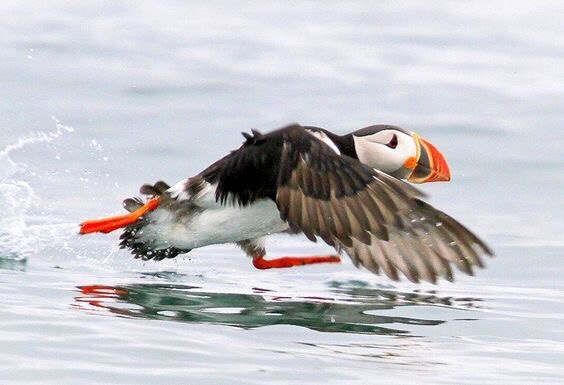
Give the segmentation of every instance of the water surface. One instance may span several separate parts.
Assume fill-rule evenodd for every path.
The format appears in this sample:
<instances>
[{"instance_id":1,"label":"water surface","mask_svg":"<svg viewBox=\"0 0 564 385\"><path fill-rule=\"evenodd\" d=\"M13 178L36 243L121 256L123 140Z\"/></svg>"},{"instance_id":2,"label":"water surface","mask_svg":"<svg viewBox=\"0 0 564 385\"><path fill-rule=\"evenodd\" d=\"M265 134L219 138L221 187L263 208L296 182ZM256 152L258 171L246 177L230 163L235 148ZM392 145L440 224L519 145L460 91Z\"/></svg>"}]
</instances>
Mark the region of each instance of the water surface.
<instances>
[{"instance_id":1,"label":"water surface","mask_svg":"<svg viewBox=\"0 0 564 385\"><path fill-rule=\"evenodd\" d=\"M382 383L463 384L486 383L520 384L564 382L564 221L564 178L563 83L562 6L557 2L460 3L448 2L269 3L177 2L77 2L51 1L40 3L5 2L0 5L0 81L3 97L0 101L0 290L0 383L5 384L146 384ZM449 160L454 176L452 183L423 186L432 203L456 217L486 239L498 255L472 278L457 274L455 283L425 284L395 283L356 269L349 263L257 272L237 248L227 245L204 248L172 261L142 263L116 247L118 234L78 237L76 224L89 217L119 212L122 198L135 195L140 184L163 179L171 183L194 174L242 142L239 132L255 128L269 130L293 122L318 125L343 133L374 123L392 123L420 133L437 145ZM298 237L274 236L267 245L270 255L321 253L331 249Z\"/></svg>"}]
</instances>

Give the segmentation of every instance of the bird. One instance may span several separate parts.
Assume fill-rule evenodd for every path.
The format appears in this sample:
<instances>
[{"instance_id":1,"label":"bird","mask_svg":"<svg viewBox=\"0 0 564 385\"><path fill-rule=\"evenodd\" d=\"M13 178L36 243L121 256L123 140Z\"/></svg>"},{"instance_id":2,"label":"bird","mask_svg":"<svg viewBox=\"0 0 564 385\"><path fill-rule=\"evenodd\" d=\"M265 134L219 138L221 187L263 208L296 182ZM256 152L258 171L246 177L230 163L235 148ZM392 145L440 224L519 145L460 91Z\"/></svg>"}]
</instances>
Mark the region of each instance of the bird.
<instances>
[{"instance_id":1,"label":"bird","mask_svg":"<svg viewBox=\"0 0 564 385\"><path fill-rule=\"evenodd\" d=\"M341 254L347 254L355 265L376 274L384 273L391 280L398 281L402 275L415 284L424 281L435 283L441 278L454 281L453 267L466 274L473 275L475 267L484 267L483 256L494 256L492 249L476 235L461 223L423 200L427 197L415 184L450 181L451 175L446 159L435 146L414 132L393 125L371 125L344 135L339 135L320 127L291 124L264 134L252 128L251 133L243 132L244 141L240 147L215 162L198 174L180 181L172 186L162 181L141 186L140 193L147 196L145 201L138 197L125 199L123 205L129 214L81 222L79 234L106 233L123 228L119 247L129 249L135 258L158 260L175 257L206 245L235 243L252 259L253 266L259 269L284 268L303 265L341 262ZM283 233L302 234L313 243L320 239L337 252L333 255L266 257L265 239L271 234Z\"/></svg>"}]
</instances>

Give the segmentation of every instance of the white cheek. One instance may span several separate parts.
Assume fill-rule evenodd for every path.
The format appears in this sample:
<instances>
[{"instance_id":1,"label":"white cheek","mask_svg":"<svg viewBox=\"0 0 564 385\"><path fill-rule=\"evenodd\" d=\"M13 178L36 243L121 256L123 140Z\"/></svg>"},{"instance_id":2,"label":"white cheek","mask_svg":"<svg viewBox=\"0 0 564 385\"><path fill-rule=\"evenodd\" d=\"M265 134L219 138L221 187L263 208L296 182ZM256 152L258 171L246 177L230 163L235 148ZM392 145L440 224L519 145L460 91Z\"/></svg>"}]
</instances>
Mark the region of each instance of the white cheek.
<instances>
[{"instance_id":1,"label":"white cheek","mask_svg":"<svg viewBox=\"0 0 564 385\"><path fill-rule=\"evenodd\" d=\"M388 147L382 144L372 142L361 137L354 137L355 146L359 160L363 163L369 166L388 173L393 173L402 168L404 163L410 156L414 156L416 152L415 145L411 137L398 137L398 146L394 149Z\"/></svg>"},{"instance_id":2,"label":"white cheek","mask_svg":"<svg viewBox=\"0 0 564 385\"><path fill-rule=\"evenodd\" d=\"M401 165L403 168L403 165L408 158L417 156L417 151L415 143L412 137L407 135L399 137L399 143L396 149L401 161Z\"/></svg>"}]
</instances>

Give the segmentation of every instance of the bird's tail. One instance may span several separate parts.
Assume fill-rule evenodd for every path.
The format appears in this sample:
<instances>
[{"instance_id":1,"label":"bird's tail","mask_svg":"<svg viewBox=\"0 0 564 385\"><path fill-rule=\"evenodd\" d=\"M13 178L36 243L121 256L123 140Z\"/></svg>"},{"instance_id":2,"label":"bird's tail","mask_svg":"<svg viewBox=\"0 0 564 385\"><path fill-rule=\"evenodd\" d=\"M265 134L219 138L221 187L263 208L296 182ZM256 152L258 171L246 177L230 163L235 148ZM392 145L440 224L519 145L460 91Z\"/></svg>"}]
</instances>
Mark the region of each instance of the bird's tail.
<instances>
[{"instance_id":1,"label":"bird's tail","mask_svg":"<svg viewBox=\"0 0 564 385\"><path fill-rule=\"evenodd\" d=\"M163 200L168 196L164 193L171 187L164 182L160 181L153 185L147 184L141 186L140 193L152 197L145 202L138 198L128 198L123 201L123 207L130 213L123 215L94 220L89 220L80 224L80 234L86 234L96 232L108 233L120 228L125 228L120 238L120 247L130 249L135 258L159 260L167 258L174 258L179 254L189 252L190 250L171 247L162 247L162 245L157 245L150 241L140 239L137 235L150 222L146 214L158 208Z\"/></svg>"}]
</instances>

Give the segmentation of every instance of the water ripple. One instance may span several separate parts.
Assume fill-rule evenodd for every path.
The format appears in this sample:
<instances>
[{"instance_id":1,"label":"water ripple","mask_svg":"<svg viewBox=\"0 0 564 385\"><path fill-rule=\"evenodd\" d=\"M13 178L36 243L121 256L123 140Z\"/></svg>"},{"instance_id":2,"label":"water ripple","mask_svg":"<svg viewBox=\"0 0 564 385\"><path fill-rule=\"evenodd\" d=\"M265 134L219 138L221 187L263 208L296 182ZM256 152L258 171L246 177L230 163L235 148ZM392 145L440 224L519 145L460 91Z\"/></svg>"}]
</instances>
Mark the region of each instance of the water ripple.
<instances>
[{"instance_id":1,"label":"water ripple","mask_svg":"<svg viewBox=\"0 0 564 385\"><path fill-rule=\"evenodd\" d=\"M174 284L130 284L121 286L91 285L77 287L80 292L75 298L74 306L80 309L96 312L101 310L105 313L134 318L165 320L190 323L225 325L246 329L277 325L293 325L324 332L359 333L393 335L411 334L400 325L437 326L447 321L442 320L382 315L382 310L389 310L402 306L430 305L472 308L480 299L445 297L424 293L403 293L389 290L351 285L351 283L331 282L332 291L338 295L334 297L294 297L258 289L256 293L231 293L206 291L202 287Z\"/></svg>"}]
</instances>

